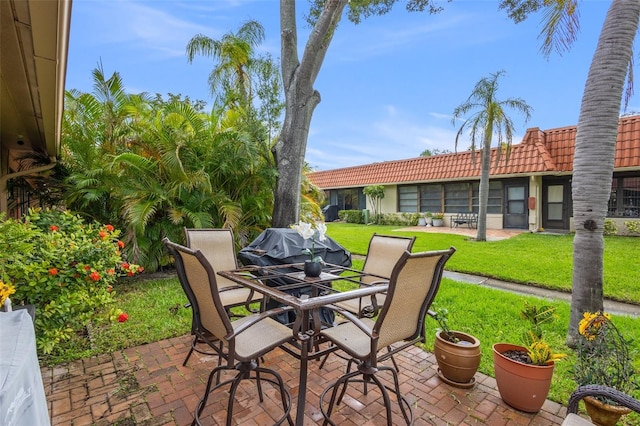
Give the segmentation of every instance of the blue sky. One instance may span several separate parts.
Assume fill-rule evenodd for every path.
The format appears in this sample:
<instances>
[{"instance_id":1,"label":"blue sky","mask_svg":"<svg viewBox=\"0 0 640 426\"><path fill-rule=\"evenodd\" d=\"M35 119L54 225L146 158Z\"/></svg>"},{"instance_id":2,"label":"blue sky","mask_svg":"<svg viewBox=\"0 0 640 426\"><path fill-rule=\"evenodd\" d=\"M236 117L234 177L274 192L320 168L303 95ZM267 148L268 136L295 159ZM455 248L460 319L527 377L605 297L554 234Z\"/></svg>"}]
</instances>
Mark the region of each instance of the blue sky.
<instances>
[{"instance_id":1,"label":"blue sky","mask_svg":"<svg viewBox=\"0 0 640 426\"><path fill-rule=\"evenodd\" d=\"M322 98L313 116L305 159L317 170L323 170L419 156L426 149L453 149L457 127L450 122L453 109L466 100L478 80L500 70L507 72L501 80L498 98L520 97L533 108L531 120L526 124L521 114L511 114L518 130L513 143L519 143L528 127L547 129L577 124L584 84L609 2L602 0L583 0L580 4L581 31L571 51L560 56L555 54L547 60L539 52L540 14L516 25L497 9L498 2L489 0L455 0L451 3L441 2L445 9L438 15L406 12L403 0L389 15L369 18L357 26L344 19L334 37L315 85ZM119 71L129 93L172 93L212 102L206 79L213 66L212 58L198 57L191 65L186 61L185 46L197 32L216 39L253 18L265 27L266 39L259 49L280 58L279 21L279 2L275 0L137 0L74 0L73 5L66 88L92 92L92 71L101 60L106 76ZM309 29L300 18L298 22L300 53L304 47ZM308 2L298 0L297 13L301 16L306 13ZM639 110L637 96L632 98L627 111ZM459 150L469 148L468 140L460 141Z\"/></svg>"}]
</instances>

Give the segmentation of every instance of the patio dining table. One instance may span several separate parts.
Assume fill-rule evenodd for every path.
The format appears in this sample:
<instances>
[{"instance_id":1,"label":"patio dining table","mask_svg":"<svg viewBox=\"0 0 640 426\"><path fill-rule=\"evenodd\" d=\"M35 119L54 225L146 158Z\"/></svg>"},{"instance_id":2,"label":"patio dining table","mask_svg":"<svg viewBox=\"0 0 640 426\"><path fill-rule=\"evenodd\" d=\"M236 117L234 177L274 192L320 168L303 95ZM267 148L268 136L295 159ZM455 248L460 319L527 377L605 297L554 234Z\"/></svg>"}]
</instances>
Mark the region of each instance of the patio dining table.
<instances>
[{"instance_id":1,"label":"patio dining table","mask_svg":"<svg viewBox=\"0 0 640 426\"><path fill-rule=\"evenodd\" d=\"M300 426L304 424L304 412L305 408L308 370L308 361L317 359L328 353L337 350L335 346L324 345L319 331L324 327L330 327L334 325L322 320L321 309L342 301L368 296L387 291L389 279L374 275L378 279L375 284L366 286L360 284L361 277L371 275L342 265L325 264L320 277L306 277L303 271L303 263L266 266L249 266L229 271L220 271L218 274L262 294L282 304L293 307L296 313L295 319L290 325L295 340L293 345L286 345L282 348L300 361L299 372L299 391L297 401L295 423ZM341 291L334 285L339 281L345 282L349 288ZM310 294L289 291L304 287L311 288ZM269 284L274 280L278 285ZM348 283L358 284L349 286ZM287 283L282 285L283 280Z\"/></svg>"}]
</instances>

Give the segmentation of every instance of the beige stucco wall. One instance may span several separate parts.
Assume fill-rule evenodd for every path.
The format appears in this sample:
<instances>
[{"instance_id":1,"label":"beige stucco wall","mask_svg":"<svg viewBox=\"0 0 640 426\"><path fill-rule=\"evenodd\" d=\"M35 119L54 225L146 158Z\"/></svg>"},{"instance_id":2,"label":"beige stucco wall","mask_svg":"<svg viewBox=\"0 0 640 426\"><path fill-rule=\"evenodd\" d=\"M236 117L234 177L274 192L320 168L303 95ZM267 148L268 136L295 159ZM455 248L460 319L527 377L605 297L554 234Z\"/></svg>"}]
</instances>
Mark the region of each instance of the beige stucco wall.
<instances>
[{"instance_id":1,"label":"beige stucco wall","mask_svg":"<svg viewBox=\"0 0 640 426\"><path fill-rule=\"evenodd\" d=\"M379 212L383 214L388 213L393 213L397 212L397 185L390 185L385 187L385 193L384 197L381 201L381 212ZM368 199L367 200L367 208L373 215L373 209Z\"/></svg>"}]
</instances>

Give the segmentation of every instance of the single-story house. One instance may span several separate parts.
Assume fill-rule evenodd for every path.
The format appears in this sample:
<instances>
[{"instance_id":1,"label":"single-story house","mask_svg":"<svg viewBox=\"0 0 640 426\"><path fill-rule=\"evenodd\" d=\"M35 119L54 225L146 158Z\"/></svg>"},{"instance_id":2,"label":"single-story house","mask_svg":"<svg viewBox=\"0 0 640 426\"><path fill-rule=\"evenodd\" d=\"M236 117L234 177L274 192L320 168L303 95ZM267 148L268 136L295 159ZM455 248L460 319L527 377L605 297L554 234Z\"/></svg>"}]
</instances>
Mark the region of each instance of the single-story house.
<instances>
[{"instance_id":1,"label":"single-story house","mask_svg":"<svg viewBox=\"0 0 640 426\"><path fill-rule=\"evenodd\" d=\"M487 229L521 229L566 232L573 230L571 188L574 149L577 125L547 130L528 128L522 142L514 145L508 162L503 157L497 167L494 160L498 147L492 150L490 189L488 204ZM477 212L480 174L480 159L478 155L474 164L470 151L378 163L309 173L309 180L326 193L328 204L338 205L338 210L371 209L362 189L370 185L384 185L385 191L380 213L413 212L445 212L445 226L455 214L461 212ZM616 220L619 229L624 230L624 220L640 220L640 116L626 116L620 119L608 216Z\"/></svg>"}]
</instances>

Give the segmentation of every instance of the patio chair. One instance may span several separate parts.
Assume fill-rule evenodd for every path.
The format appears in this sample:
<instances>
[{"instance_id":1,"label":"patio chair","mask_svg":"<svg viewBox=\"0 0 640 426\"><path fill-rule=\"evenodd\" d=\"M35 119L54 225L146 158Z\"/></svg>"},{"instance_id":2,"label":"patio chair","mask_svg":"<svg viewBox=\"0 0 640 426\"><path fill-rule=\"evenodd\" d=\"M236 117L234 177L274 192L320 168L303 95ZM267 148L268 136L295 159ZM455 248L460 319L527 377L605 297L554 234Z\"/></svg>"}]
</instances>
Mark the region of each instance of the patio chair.
<instances>
[{"instance_id":1,"label":"patio chair","mask_svg":"<svg viewBox=\"0 0 640 426\"><path fill-rule=\"evenodd\" d=\"M322 335L352 357L348 364L346 373L322 392L320 399L320 407L325 420L324 424L335 424L330 418L335 405L340 403L350 382L362 382L365 386L363 393L367 394L366 384L372 382L380 389L386 411L387 425L395 424L392 418L391 404L388 391L396 395L401 412L407 424L411 424L414 418L409 402L401 395L396 369L379 364L398 352L416 344L425 342L425 316L437 293L445 264L456 250L452 247L448 250L414 253L405 251L393 269L389 282L386 299L376 319L358 317L349 312L337 310L349 321L321 331ZM384 371L390 371L393 381L393 387L389 387L382 383L377 376ZM325 410L325 397L331 390L331 398ZM379 355L378 351L383 348L393 348ZM354 362L358 364L356 371L350 371ZM338 390L342 385L342 390L337 398Z\"/></svg>"},{"instance_id":2,"label":"patio chair","mask_svg":"<svg viewBox=\"0 0 640 426\"><path fill-rule=\"evenodd\" d=\"M384 281L390 277L394 267L405 251L411 251L416 237L406 237L382 235L374 233L369 242L367 253L362 270L367 273L374 274L360 278L363 285L372 285L380 281ZM385 298L385 294L378 294L365 298L352 299L335 304L340 308L360 317L374 317L384 302ZM327 354L318 368L322 369L329 355ZM397 372L399 369L394 358L390 357Z\"/></svg>"},{"instance_id":3,"label":"patio chair","mask_svg":"<svg viewBox=\"0 0 640 426\"><path fill-rule=\"evenodd\" d=\"M411 251L416 237L407 237L380 235L374 233L369 242L367 253L362 271L373 275L363 277L360 282L364 285L371 285L390 277L394 267L405 251ZM377 312L384 302L385 295L379 294L374 296L365 298L354 299L338 303L337 306L360 317L373 317Z\"/></svg>"},{"instance_id":4,"label":"patio chair","mask_svg":"<svg viewBox=\"0 0 640 426\"><path fill-rule=\"evenodd\" d=\"M567 416L561 426L574 426L593 425L590 421L582 417L577 414L579 403L584 397L589 396L594 397L598 396L605 397L613 401L620 406L626 407L640 414L640 401L616 389L601 385L585 385L579 387L571 394L567 408Z\"/></svg>"},{"instance_id":5,"label":"patio chair","mask_svg":"<svg viewBox=\"0 0 640 426\"><path fill-rule=\"evenodd\" d=\"M276 321L271 317L292 308L283 307L260 313L251 314L231 322L228 312L222 303L217 281L217 275L204 254L199 250L194 250L174 243L165 238L163 242L175 259L179 280L192 296L198 337L214 350L218 352L218 342L223 342L227 350L222 355L227 362L217 366L210 372L205 391L196 408L192 425L201 425L200 418L208 400L210 393L224 386L230 385L226 417L226 424L231 425L235 395L241 380L256 380L257 389L260 402L264 400L262 388L262 382L270 382L279 392L284 415L274 424L279 425L286 420L293 425L290 414L291 398L283 383L281 376L276 371L259 366L259 358L293 338L292 330ZM232 378L219 383L220 373L226 370L236 370L237 374ZM212 386L214 377L217 377L216 385ZM211 340L208 336L213 336L216 340ZM274 378L265 378L266 374Z\"/></svg>"},{"instance_id":6,"label":"patio chair","mask_svg":"<svg viewBox=\"0 0 640 426\"><path fill-rule=\"evenodd\" d=\"M237 269L238 266L234 248L233 232L229 229L196 229L184 228L187 247L201 251L216 271L221 271ZM243 306L250 312L255 312L249 305L263 300L262 295L239 285L223 277L218 276L217 281L222 303L230 317L241 317L230 310L235 307ZM183 362L183 366L187 364L190 357L194 351L208 355L213 353L198 348L198 345L203 343L198 337L194 330L195 322L192 320L192 332L193 338L191 348Z\"/></svg>"}]
</instances>

